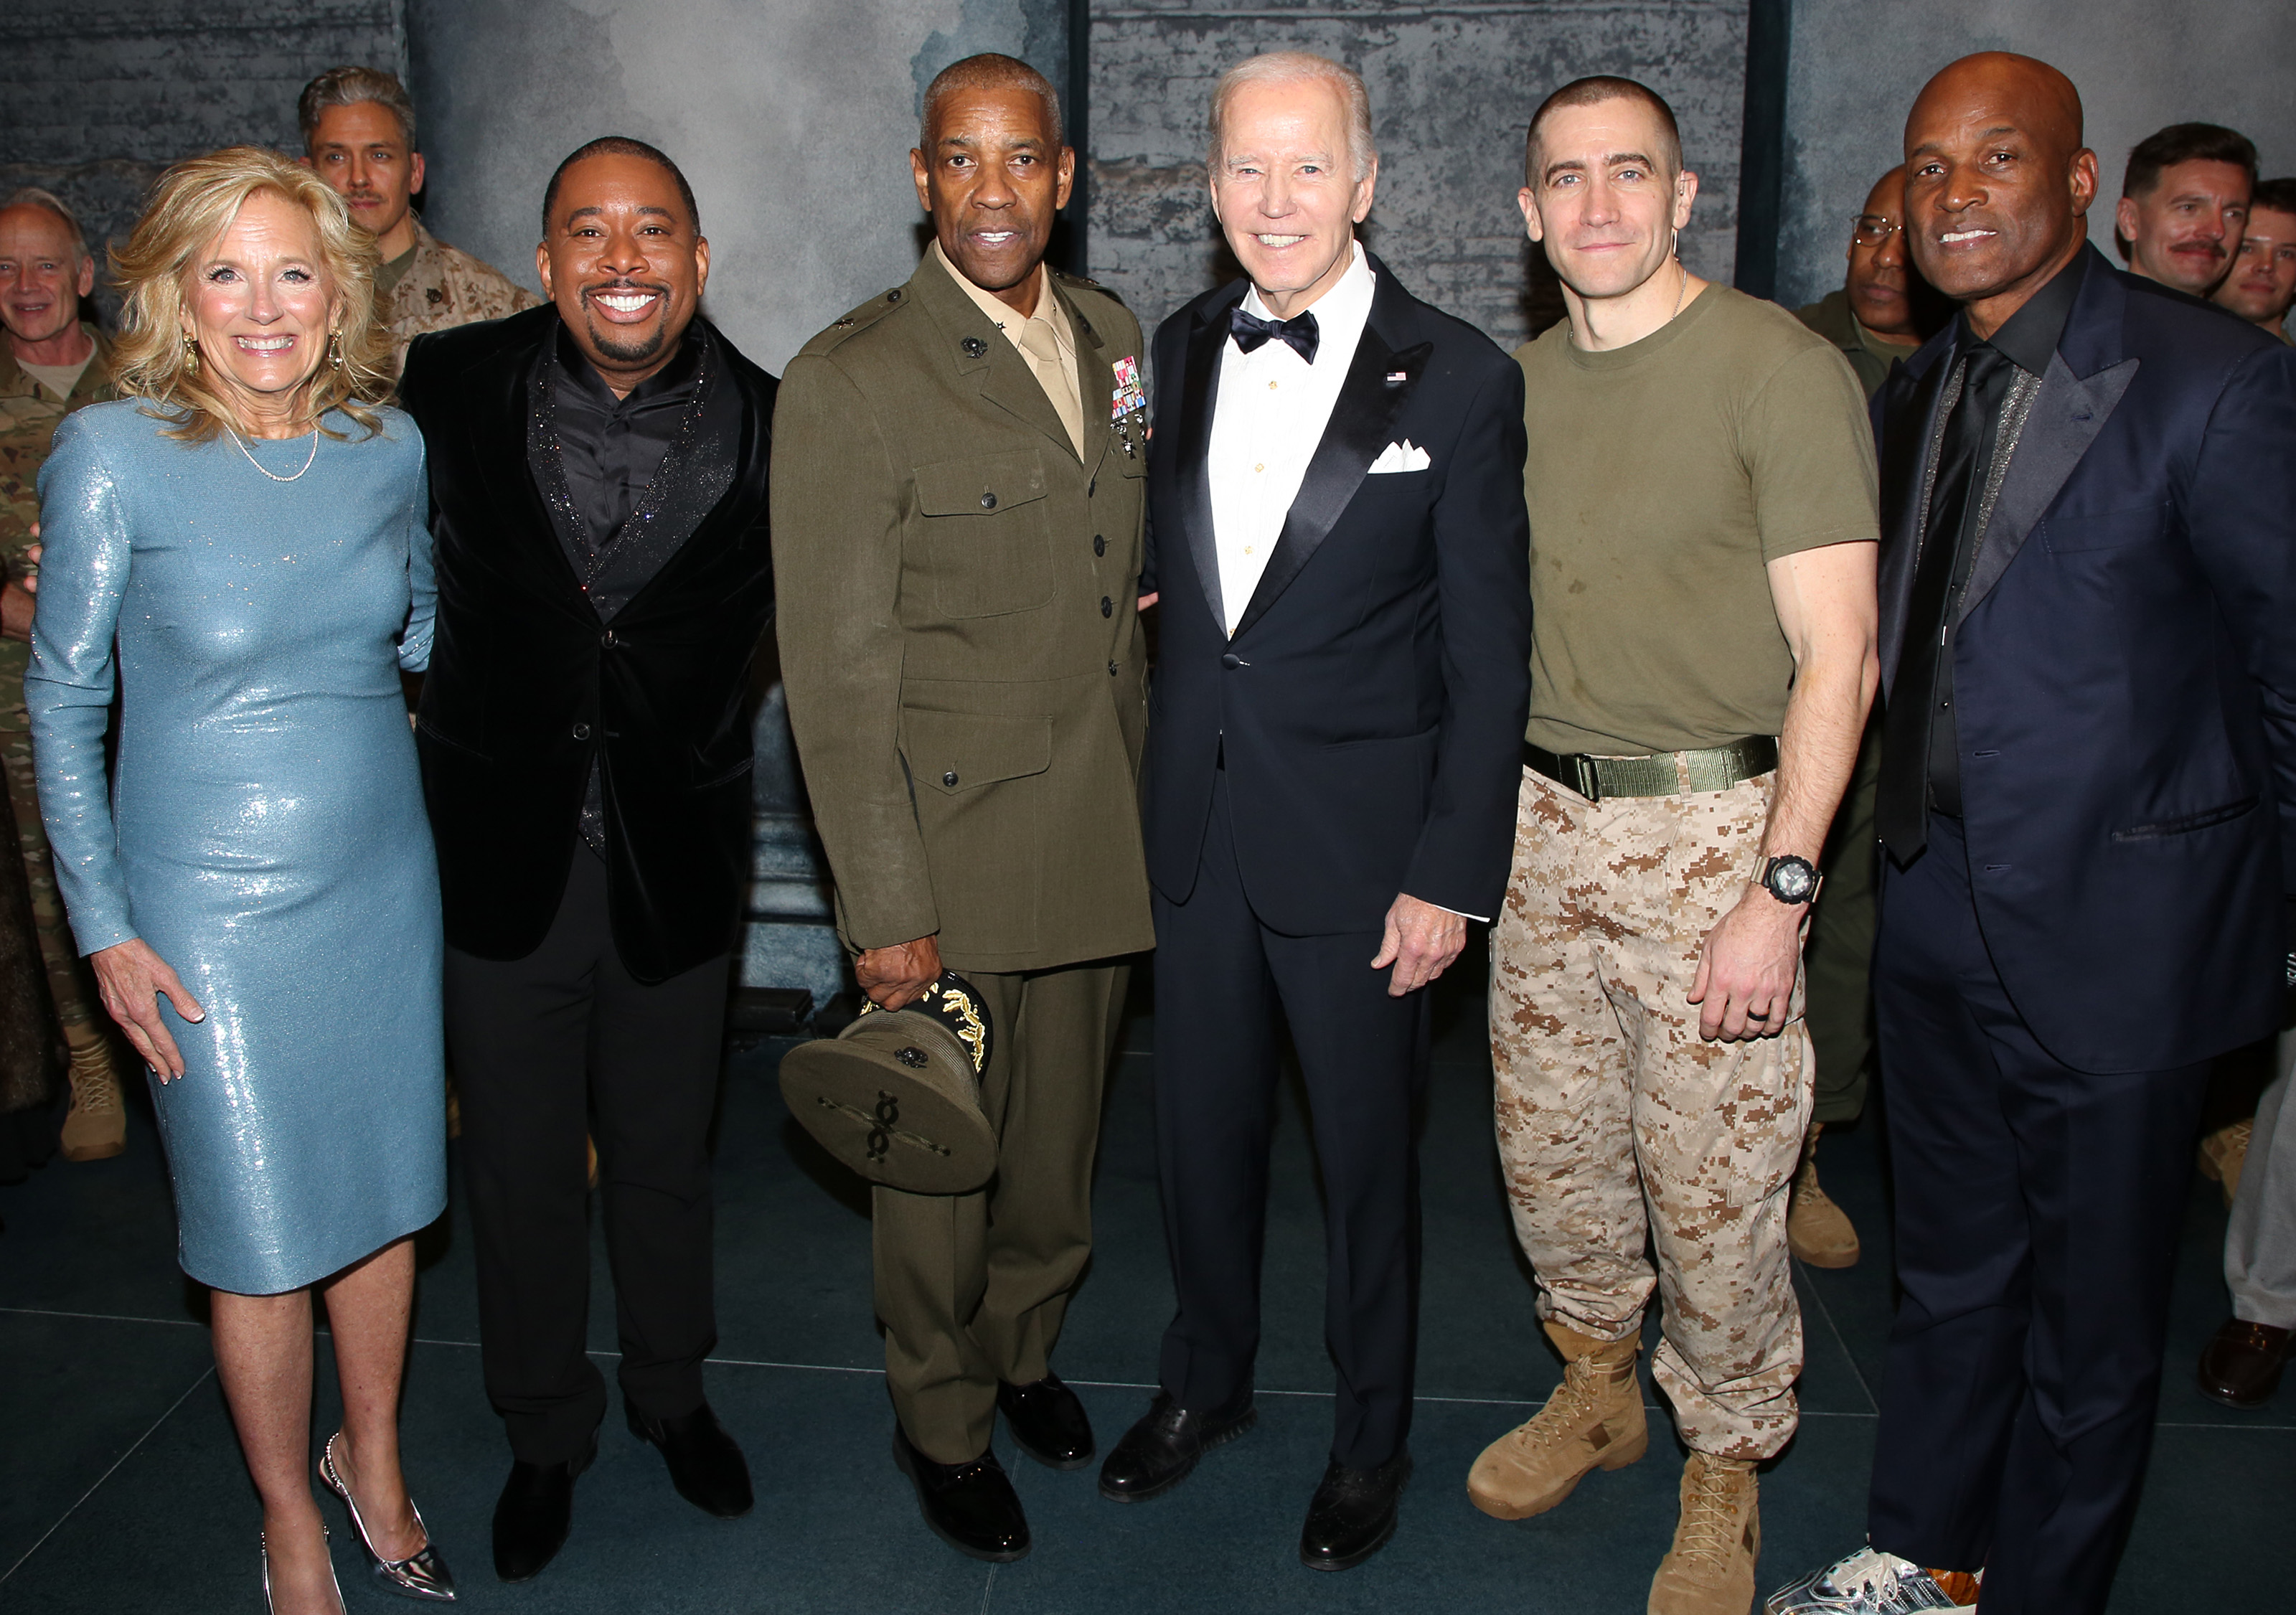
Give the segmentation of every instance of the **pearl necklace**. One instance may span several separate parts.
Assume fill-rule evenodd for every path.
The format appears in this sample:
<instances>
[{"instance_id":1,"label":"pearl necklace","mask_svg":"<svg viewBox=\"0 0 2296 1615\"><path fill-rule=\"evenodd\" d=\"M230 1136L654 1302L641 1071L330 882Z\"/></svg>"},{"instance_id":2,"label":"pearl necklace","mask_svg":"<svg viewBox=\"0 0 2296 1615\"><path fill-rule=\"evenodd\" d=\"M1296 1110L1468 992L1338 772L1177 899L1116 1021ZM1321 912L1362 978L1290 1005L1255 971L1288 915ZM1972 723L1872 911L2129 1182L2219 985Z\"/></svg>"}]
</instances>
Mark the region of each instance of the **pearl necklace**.
<instances>
[{"instance_id":1,"label":"pearl necklace","mask_svg":"<svg viewBox=\"0 0 2296 1615\"><path fill-rule=\"evenodd\" d=\"M310 470L316 460L316 455L321 432L315 425L311 434L313 443L305 466L291 476L282 476L270 471L252 454L247 444L235 430L227 425L226 430L250 463L262 474L275 482L289 483L299 480Z\"/></svg>"}]
</instances>

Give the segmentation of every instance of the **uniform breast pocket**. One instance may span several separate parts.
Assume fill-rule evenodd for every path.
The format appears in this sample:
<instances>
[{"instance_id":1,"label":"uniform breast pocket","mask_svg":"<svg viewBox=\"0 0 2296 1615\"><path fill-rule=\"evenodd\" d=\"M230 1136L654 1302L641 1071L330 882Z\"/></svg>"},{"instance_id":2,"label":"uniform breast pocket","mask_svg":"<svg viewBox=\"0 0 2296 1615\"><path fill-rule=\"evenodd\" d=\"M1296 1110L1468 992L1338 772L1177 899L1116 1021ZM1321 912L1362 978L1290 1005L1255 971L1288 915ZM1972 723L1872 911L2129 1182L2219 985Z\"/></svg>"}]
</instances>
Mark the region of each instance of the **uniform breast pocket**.
<instances>
[{"instance_id":1,"label":"uniform breast pocket","mask_svg":"<svg viewBox=\"0 0 2296 1615\"><path fill-rule=\"evenodd\" d=\"M1036 450L956 458L916 467L914 475L937 607L950 618L981 618L1039 609L1052 601L1055 578L1044 466Z\"/></svg>"},{"instance_id":2,"label":"uniform breast pocket","mask_svg":"<svg viewBox=\"0 0 2296 1615\"><path fill-rule=\"evenodd\" d=\"M2042 537L2053 554L2118 549L2145 541L2160 534L2169 522L2172 507L2162 502L2092 512L2050 516L2042 525Z\"/></svg>"}]
</instances>

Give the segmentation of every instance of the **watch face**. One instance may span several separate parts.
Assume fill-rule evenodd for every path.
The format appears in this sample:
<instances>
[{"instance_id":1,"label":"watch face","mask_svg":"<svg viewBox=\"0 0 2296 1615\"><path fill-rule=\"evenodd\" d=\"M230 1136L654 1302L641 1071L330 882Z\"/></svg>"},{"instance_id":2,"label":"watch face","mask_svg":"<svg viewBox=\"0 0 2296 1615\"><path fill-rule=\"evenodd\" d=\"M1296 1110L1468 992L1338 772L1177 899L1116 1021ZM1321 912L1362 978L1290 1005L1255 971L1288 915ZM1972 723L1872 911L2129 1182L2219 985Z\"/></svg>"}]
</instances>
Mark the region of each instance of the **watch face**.
<instances>
[{"instance_id":1,"label":"watch face","mask_svg":"<svg viewBox=\"0 0 2296 1615\"><path fill-rule=\"evenodd\" d=\"M1816 870L1807 861L1794 857L1778 859L1773 864L1766 882L1773 894L1787 903L1799 903L1806 900L1813 894L1816 882Z\"/></svg>"}]
</instances>

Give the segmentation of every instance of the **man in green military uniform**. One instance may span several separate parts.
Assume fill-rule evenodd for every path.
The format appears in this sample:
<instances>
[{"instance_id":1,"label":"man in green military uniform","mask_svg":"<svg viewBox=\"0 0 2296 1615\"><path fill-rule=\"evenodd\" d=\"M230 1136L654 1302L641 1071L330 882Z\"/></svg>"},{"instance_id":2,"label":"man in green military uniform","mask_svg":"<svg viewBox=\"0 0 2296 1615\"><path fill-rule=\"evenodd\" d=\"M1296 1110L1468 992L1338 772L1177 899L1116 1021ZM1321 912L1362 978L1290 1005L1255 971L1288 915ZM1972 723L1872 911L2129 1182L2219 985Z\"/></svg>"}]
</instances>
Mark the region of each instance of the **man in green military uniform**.
<instances>
[{"instance_id":1,"label":"man in green military uniform","mask_svg":"<svg viewBox=\"0 0 2296 1615\"><path fill-rule=\"evenodd\" d=\"M1816 1062L1814 1116L1788 1210L1788 1238L1794 1256L1816 1267L1845 1267L1857 1262L1861 1250L1853 1224L1819 1185L1814 1153L1824 1126L1851 1123L1862 1113L1872 1067L1874 1039L1869 971L1875 929L1876 841L1874 814L1880 761L1879 718L1866 727L1857 765L1820 859L1825 879L1813 910L1804 957L1806 1017ZM1805 326L1833 341L1848 360L1870 400L1895 362L1916 352L1939 311L1923 305L1936 300L1908 265L1903 230L1904 168L1899 166L1877 180L1853 225L1844 287L1796 312Z\"/></svg>"},{"instance_id":2,"label":"man in green military uniform","mask_svg":"<svg viewBox=\"0 0 2296 1615\"><path fill-rule=\"evenodd\" d=\"M4 557L6 582L0 586L0 767L4 767L49 989L70 1053L71 1102L62 1133L61 1151L70 1161L116 1156L124 1148L125 1118L105 1015L66 922L39 814L23 682L28 659L34 595L23 586L38 508L36 481L60 419L77 407L113 398L107 342L93 324L81 321L81 302L93 290L95 266L77 219L63 201L43 191L24 189L0 205L0 557Z\"/></svg>"},{"instance_id":3,"label":"man in green military uniform","mask_svg":"<svg viewBox=\"0 0 2296 1615\"><path fill-rule=\"evenodd\" d=\"M989 1446L999 1408L1020 1447L1058 1468L1082 1468L1095 1453L1083 1406L1048 1365L1070 1294L1090 1253L1089 1193L1103 1078L1128 977L1119 959L1153 942L1136 793L1146 720L1144 646L1136 611L1146 468L1137 324L1111 293L1042 265L1054 212L1068 198L1073 168L1052 86L1025 63L992 54L956 62L928 87L913 176L937 238L912 278L833 323L791 362L776 406L773 504L780 642L792 729L860 985L888 1009L908 1004L947 967L961 972L989 1008L994 1037L980 1101L998 1140L998 1175L981 1192L948 1197L874 1190L875 1308L884 1325L898 1461L914 1481L927 1523L958 1550L992 1562L1018 1558L1029 1545L1025 1516Z\"/></svg>"},{"instance_id":4,"label":"man in green military uniform","mask_svg":"<svg viewBox=\"0 0 2296 1615\"><path fill-rule=\"evenodd\" d=\"M502 317L537 306L539 299L484 261L434 238L412 209L413 196L424 185L425 159L417 147L414 105L397 77L379 70L348 65L326 70L307 85L299 100L299 122L308 150L304 161L344 197L355 224L375 235L381 260L373 278L379 316L392 336L394 365L403 365L407 346L419 334Z\"/></svg>"}]
</instances>

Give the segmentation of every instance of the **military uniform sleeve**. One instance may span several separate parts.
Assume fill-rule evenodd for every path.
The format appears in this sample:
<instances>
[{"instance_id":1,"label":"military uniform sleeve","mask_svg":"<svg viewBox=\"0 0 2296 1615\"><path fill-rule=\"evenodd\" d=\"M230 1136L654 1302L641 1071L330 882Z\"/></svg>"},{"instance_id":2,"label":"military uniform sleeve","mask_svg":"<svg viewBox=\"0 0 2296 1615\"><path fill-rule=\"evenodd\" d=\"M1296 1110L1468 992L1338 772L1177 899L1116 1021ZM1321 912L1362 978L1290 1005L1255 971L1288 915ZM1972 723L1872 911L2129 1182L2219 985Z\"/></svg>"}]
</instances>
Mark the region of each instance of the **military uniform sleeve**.
<instances>
[{"instance_id":1,"label":"military uniform sleeve","mask_svg":"<svg viewBox=\"0 0 2296 1615\"><path fill-rule=\"evenodd\" d=\"M1877 460L1864 389L1839 349L1812 343L1779 365L1751 399L1740 447L1750 477L1764 562L1839 543L1873 541L1879 537Z\"/></svg>"},{"instance_id":2,"label":"military uniform sleeve","mask_svg":"<svg viewBox=\"0 0 2296 1615\"><path fill-rule=\"evenodd\" d=\"M53 871L80 953L89 954L136 938L110 803L103 741L116 680L113 644L130 563L130 540L119 492L83 422L69 418L58 430L54 448L40 476L44 545L26 694L33 731L38 799L53 857Z\"/></svg>"},{"instance_id":3,"label":"military uniform sleeve","mask_svg":"<svg viewBox=\"0 0 2296 1615\"><path fill-rule=\"evenodd\" d=\"M849 945L859 950L897 945L939 931L926 854L898 742L904 638L900 619L902 515L899 480L867 399L831 357L800 354L781 381L774 424L772 516L780 649L788 709L805 782L835 883L841 930Z\"/></svg>"}]
</instances>

